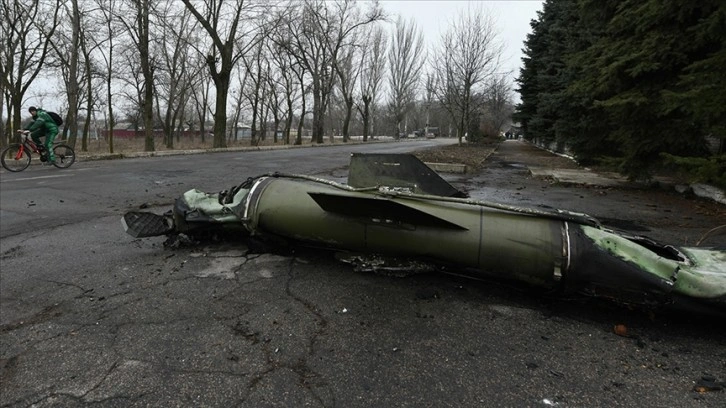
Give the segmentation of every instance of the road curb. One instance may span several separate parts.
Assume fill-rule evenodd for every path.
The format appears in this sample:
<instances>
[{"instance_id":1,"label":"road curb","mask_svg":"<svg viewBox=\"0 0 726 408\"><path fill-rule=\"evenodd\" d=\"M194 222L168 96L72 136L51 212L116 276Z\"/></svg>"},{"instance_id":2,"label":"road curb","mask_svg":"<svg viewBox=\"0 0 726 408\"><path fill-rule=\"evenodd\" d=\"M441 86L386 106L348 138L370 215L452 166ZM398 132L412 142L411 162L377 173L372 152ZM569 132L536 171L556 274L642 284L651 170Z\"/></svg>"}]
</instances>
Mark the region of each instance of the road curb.
<instances>
[{"instance_id":1,"label":"road curb","mask_svg":"<svg viewBox=\"0 0 726 408\"><path fill-rule=\"evenodd\" d=\"M424 162L428 167L437 172L462 174L467 172L467 167L465 164L453 163L444 163Z\"/></svg>"},{"instance_id":2,"label":"road curb","mask_svg":"<svg viewBox=\"0 0 726 408\"><path fill-rule=\"evenodd\" d=\"M556 182L567 184L578 184L597 185L606 187L613 186L625 187L636 185L640 187L647 187L647 184L630 181L622 175L615 173L596 172L588 168L580 167L579 170L549 169L530 168L530 173L534 176L552 177ZM655 177L650 183L656 183L661 187L675 191L682 194L692 194L698 197L712 200L718 203L726 205L726 193L718 187L701 183L693 183L685 185L663 177ZM569 159L576 163L575 157L556 152L530 142L526 142L533 146L555 155Z\"/></svg>"},{"instance_id":3,"label":"road curb","mask_svg":"<svg viewBox=\"0 0 726 408\"><path fill-rule=\"evenodd\" d=\"M77 160L87 161L98 160L109 160L135 158L144 158L161 157L210 153L237 152L260 151L299 148L314 148L379 143L401 142L406 140L397 140L393 139L389 140L373 140L369 139L368 141L353 141L336 143L320 144L286 145L255 146L241 147L213 148L197 149L175 150L167 150L147 152L113 153L76 153Z\"/></svg>"}]
</instances>

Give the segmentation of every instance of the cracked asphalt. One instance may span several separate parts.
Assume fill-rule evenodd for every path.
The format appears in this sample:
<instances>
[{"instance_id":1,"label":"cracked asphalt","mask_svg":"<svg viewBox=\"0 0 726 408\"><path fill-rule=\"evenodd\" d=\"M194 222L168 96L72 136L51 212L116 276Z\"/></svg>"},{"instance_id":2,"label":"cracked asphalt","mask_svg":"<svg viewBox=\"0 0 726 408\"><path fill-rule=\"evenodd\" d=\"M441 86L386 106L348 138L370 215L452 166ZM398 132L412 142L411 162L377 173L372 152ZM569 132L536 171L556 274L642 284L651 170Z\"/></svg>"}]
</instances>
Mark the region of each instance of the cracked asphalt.
<instances>
[{"instance_id":1,"label":"cracked asphalt","mask_svg":"<svg viewBox=\"0 0 726 408\"><path fill-rule=\"evenodd\" d=\"M55 227L55 242L49 242L39 231L13 235L2 238L0 285L0 407L96 406L101 407L181 406L210 407L618 407L726 407L726 322L639 309L591 299L551 297L513 285L427 272L404 277L360 272L326 252L294 247L268 254L236 241L211 241L164 247L164 238L134 239L122 232L117 213ZM723 220L723 209L716 204L659 190L560 184L531 176L518 145L505 143L493 153L481 173L446 177L476 198L527 205L550 206L586 211L619 226L677 244L692 243ZM59 274L51 260L70 255L75 262ZM63 237L74 237L72 247L63 241ZM34 256L37 248L45 248L43 256Z\"/></svg>"}]
</instances>

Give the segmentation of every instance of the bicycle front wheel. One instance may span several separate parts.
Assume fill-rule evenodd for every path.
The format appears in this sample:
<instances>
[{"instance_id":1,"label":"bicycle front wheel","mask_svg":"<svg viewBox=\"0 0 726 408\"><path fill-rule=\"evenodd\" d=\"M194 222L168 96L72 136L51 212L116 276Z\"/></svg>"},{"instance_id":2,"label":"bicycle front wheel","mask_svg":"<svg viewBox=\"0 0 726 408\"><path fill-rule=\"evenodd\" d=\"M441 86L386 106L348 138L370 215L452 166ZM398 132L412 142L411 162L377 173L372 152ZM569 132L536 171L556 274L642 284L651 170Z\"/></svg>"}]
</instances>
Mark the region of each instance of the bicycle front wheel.
<instances>
[{"instance_id":1,"label":"bicycle front wheel","mask_svg":"<svg viewBox=\"0 0 726 408\"><path fill-rule=\"evenodd\" d=\"M73 149L69 145L63 144L58 144L53 148L53 152L55 157L55 161L53 163L54 166L61 169L70 167L75 161L75 154Z\"/></svg>"},{"instance_id":2,"label":"bicycle front wheel","mask_svg":"<svg viewBox=\"0 0 726 408\"><path fill-rule=\"evenodd\" d=\"M0 164L9 171L14 172L24 171L29 165L31 161L31 156L29 151L20 144L14 143L5 148L0 155Z\"/></svg>"}]
</instances>

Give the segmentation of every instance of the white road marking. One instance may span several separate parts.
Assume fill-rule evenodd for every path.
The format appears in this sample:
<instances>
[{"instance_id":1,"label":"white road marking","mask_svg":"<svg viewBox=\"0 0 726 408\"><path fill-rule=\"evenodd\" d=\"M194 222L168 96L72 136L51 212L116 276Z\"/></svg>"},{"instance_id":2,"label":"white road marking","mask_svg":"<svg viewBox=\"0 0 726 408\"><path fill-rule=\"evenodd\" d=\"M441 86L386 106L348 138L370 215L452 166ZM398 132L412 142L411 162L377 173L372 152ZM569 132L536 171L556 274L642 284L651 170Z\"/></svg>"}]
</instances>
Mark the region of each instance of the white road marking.
<instances>
[{"instance_id":1,"label":"white road marking","mask_svg":"<svg viewBox=\"0 0 726 408\"><path fill-rule=\"evenodd\" d=\"M0 180L0 183L9 182L18 182L34 180L45 179L53 178L66 177L69 175L72 175L72 173L67 173L65 174L51 175L32 177L21 178L17 179L7 180Z\"/></svg>"}]
</instances>

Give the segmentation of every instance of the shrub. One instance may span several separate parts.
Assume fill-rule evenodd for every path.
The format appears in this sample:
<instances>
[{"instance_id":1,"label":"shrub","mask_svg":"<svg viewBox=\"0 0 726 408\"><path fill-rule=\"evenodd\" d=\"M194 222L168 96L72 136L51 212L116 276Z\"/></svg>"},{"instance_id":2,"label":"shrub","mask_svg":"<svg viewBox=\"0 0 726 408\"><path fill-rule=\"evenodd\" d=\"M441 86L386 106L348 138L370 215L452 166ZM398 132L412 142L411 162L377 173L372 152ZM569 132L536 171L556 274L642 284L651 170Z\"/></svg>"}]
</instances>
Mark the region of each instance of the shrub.
<instances>
[{"instance_id":1,"label":"shrub","mask_svg":"<svg viewBox=\"0 0 726 408\"><path fill-rule=\"evenodd\" d=\"M661 157L664 159L666 163L672 165L692 182L699 182L712 184L720 188L726 189L726 155L716 155L704 158L702 157L685 157L677 156L666 153L661 153Z\"/></svg>"}]
</instances>

